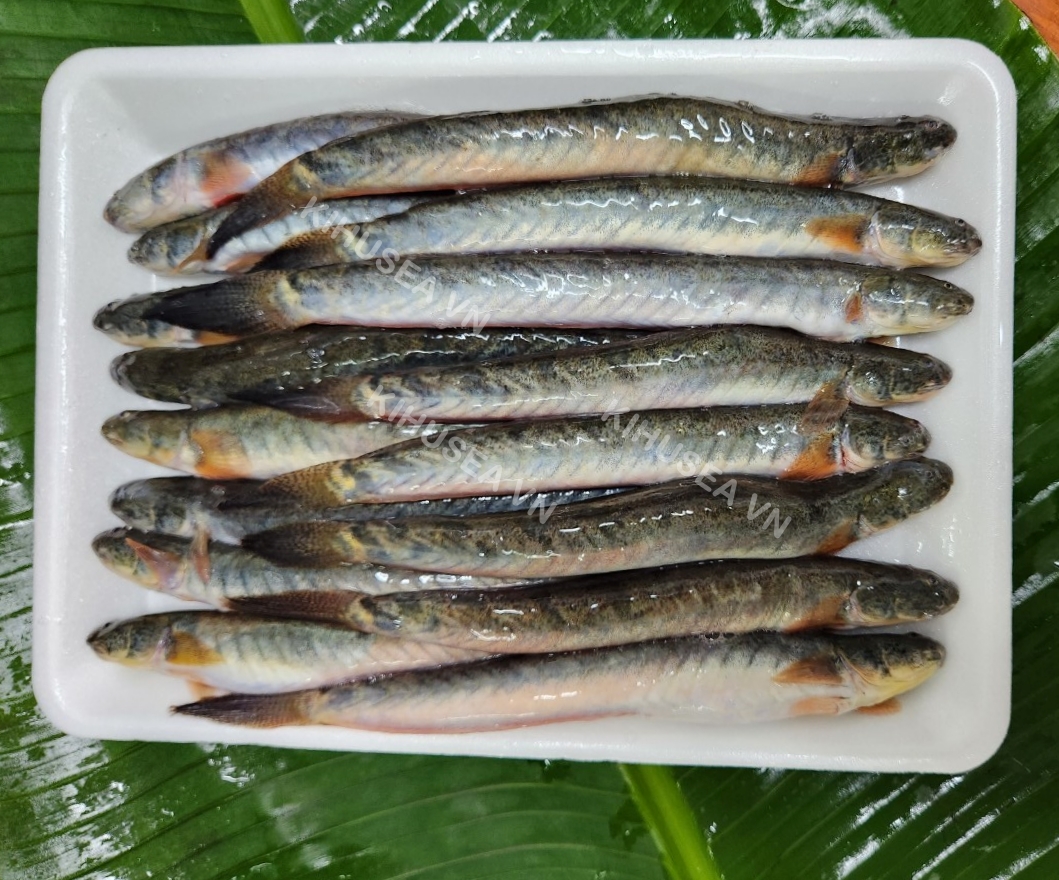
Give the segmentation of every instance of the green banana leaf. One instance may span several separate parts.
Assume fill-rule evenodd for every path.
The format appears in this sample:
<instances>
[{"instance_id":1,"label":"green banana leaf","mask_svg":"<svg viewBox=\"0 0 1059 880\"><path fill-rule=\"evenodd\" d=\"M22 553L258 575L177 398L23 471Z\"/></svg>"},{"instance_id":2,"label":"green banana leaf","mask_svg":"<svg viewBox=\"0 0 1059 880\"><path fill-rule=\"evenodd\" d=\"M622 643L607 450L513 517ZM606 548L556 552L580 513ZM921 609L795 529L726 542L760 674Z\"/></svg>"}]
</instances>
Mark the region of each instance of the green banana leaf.
<instances>
[{"instance_id":1,"label":"green banana leaf","mask_svg":"<svg viewBox=\"0 0 1059 880\"><path fill-rule=\"evenodd\" d=\"M1008 0L656 0L605 4L589 0L298 0L282 2L219 0L0 0L0 609L0 876L1 880L279 878L608 878L892 878L933 880L1059 877L1059 652L1053 630L1059 623L1059 537L1054 528L1059 508L1059 160L1059 64ZM95 742L66 737L43 720L32 698L29 670L36 184L40 97L48 75L67 55L90 46L308 40L657 38L706 37L949 36L979 40L1007 61L1019 90L1015 424L1014 701L1010 735L998 754L978 770L954 777L675 768L281 751L244 747Z\"/></svg>"}]
</instances>

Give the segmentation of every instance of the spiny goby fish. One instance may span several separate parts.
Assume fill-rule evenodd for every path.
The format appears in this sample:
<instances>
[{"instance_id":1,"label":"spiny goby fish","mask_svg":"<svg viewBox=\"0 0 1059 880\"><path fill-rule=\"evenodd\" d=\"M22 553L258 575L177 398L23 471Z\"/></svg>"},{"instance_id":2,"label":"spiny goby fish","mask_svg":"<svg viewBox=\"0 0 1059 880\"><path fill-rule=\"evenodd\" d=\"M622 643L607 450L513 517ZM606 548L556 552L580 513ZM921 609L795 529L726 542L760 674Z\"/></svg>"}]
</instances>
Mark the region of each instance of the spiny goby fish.
<instances>
[{"instance_id":1,"label":"spiny goby fish","mask_svg":"<svg viewBox=\"0 0 1059 880\"><path fill-rule=\"evenodd\" d=\"M332 423L302 418L273 408L250 405L230 405L204 409L126 411L108 419L101 429L106 440L129 455L166 467L212 479L267 478L328 461L356 457L394 443L427 436L440 429L435 426L401 426L391 422Z\"/></svg>"},{"instance_id":2,"label":"spiny goby fish","mask_svg":"<svg viewBox=\"0 0 1059 880\"><path fill-rule=\"evenodd\" d=\"M312 205L296 212L284 215L269 223L233 239L210 260L204 254L205 243L237 205L232 203L205 213L167 223L144 232L131 246L128 252L130 262L157 273L168 275L243 272L249 271L261 258L295 237L310 231L369 221L403 212L413 206L437 197L428 195L396 195L376 198L341 199Z\"/></svg>"},{"instance_id":3,"label":"spiny goby fish","mask_svg":"<svg viewBox=\"0 0 1059 880\"><path fill-rule=\"evenodd\" d=\"M248 534L308 519L336 519L347 521L415 516L463 516L522 510L536 516L559 505L617 493L621 488L570 490L516 495L463 497L382 504L360 504L324 510L311 509L296 503L284 504L276 497L261 494L259 480L211 480L181 476L149 478L124 484L112 493L110 503L111 511L132 529L190 538L204 532L217 541L236 545Z\"/></svg>"},{"instance_id":4,"label":"spiny goby fish","mask_svg":"<svg viewBox=\"0 0 1059 880\"><path fill-rule=\"evenodd\" d=\"M514 587L500 591L421 591L374 596L308 593L264 597L237 603L241 610L327 621L405 641L413 640L496 653L537 653L577 650L695 634L896 626L930 619L951 610L959 597L955 585L933 573L916 568L831 557L811 557L786 561L730 560L683 565L661 570L628 571L567 580L557 585Z\"/></svg>"},{"instance_id":5,"label":"spiny goby fish","mask_svg":"<svg viewBox=\"0 0 1059 880\"><path fill-rule=\"evenodd\" d=\"M220 206L245 193L295 157L337 139L410 119L410 114L386 113L335 113L301 118L260 127L206 141L178 152L131 179L109 200L104 212L106 221L126 232L138 232Z\"/></svg>"},{"instance_id":6,"label":"spiny goby fish","mask_svg":"<svg viewBox=\"0 0 1059 880\"><path fill-rule=\"evenodd\" d=\"M896 707L895 697L923 683L941 667L945 649L935 640L912 634L827 635L752 633L660 640L577 652L513 656L433 670L398 673L361 682L275 695L228 695L174 707L177 713L228 723L264 727L298 724L331 724L371 730L406 733L455 733L503 729L612 716L642 715L727 724L772 721L807 715L837 715L861 708L884 712Z\"/></svg>"},{"instance_id":7,"label":"spiny goby fish","mask_svg":"<svg viewBox=\"0 0 1059 880\"><path fill-rule=\"evenodd\" d=\"M892 527L942 500L952 486L953 471L941 461L923 459L894 462L874 470L811 482L785 481L742 475L712 475L626 491L617 495L558 507L545 518L512 513L450 519L423 518L346 523L318 522L295 524L246 537L242 545L283 565L330 566L351 563L395 564L419 570L491 576L562 577L722 558L786 558L838 551L852 542Z\"/></svg>"},{"instance_id":8,"label":"spiny goby fish","mask_svg":"<svg viewBox=\"0 0 1059 880\"><path fill-rule=\"evenodd\" d=\"M806 119L772 114L746 103L730 104L695 97L653 97L545 109L473 114L422 119L336 143L294 159L253 190L216 234L213 246L315 198L502 185L521 182L653 174L702 175L763 180L819 186L861 184L914 175L929 166L953 144L957 133L951 125L930 117L875 120Z\"/></svg>"},{"instance_id":9,"label":"spiny goby fish","mask_svg":"<svg viewBox=\"0 0 1059 880\"><path fill-rule=\"evenodd\" d=\"M544 250L638 250L690 254L725 254L730 256L830 259L900 268L923 266L948 267L963 263L982 247L978 233L963 220L863 193L728 180L657 177L575 181L472 193L418 206L403 214L363 224L305 233L259 262L260 269L298 269L332 264L368 262L389 251L410 257L522 252Z\"/></svg>"},{"instance_id":10,"label":"spiny goby fish","mask_svg":"<svg viewBox=\"0 0 1059 880\"><path fill-rule=\"evenodd\" d=\"M110 374L123 388L151 399L197 405L239 402L269 403L274 395L297 395L311 390L324 380L358 375L383 369L406 369L427 365L506 357L598 345L638 338L644 333L624 330L442 330L368 330L346 327L309 326L298 330L261 334L247 339L199 348L157 348L127 352L113 361Z\"/></svg>"},{"instance_id":11,"label":"spiny goby fish","mask_svg":"<svg viewBox=\"0 0 1059 880\"><path fill-rule=\"evenodd\" d=\"M327 623L275 619L211 611L184 611L149 615L106 624L90 634L87 641L99 657L118 663L179 675L211 688L246 693L271 693L324 686L386 673L476 660L488 655L481 651L459 649L374 636Z\"/></svg>"},{"instance_id":12,"label":"spiny goby fish","mask_svg":"<svg viewBox=\"0 0 1059 880\"><path fill-rule=\"evenodd\" d=\"M813 422L804 405L663 410L519 422L500 422L469 428L442 431L419 440L400 442L352 459L333 461L277 476L262 486L262 493L277 500L324 508L360 503L379 503L491 493L518 493L607 486L630 486L664 482L709 468L714 472L739 473L797 479L816 479L840 473L855 472L922 453L929 443L929 433L921 423L885 410L853 407L821 424Z\"/></svg>"},{"instance_id":13,"label":"spiny goby fish","mask_svg":"<svg viewBox=\"0 0 1059 880\"><path fill-rule=\"evenodd\" d=\"M194 540L119 528L98 535L93 542L93 549L103 564L113 572L146 588L188 601L198 601L223 610L231 608L231 602L237 599L309 591L328 593L348 591L371 595L379 593L425 589L492 589L527 582L527 577L487 578L416 572L389 566L365 565L344 565L326 569L276 565L240 547L211 541L200 551Z\"/></svg>"},{"instance_id":14,"label":"spiny goby fish","mask_svg":"<svg viewBox=\"0 0 1059 880\"><path fill-rule=\"evenodd\" d=\"M468 422L599 414L662 408L793 403L847 400L865 406L883 406L925 399L945 386L953 375L947 365L928 354L869 343L833 343L774 328L743 325L669 331L593 349L574 349L515 359L435 366L320 381L311 389L271 396L269 403L310 417L435 420L442 422Z\"/></svg>"},{"instance_id":15,"label":"spiny goby fish","mask_svg":"<svg viewBox=\"0 0 1059 880\"><path fill-rule=\"evenodd\" d=\"M327 266L295 272L263 271L208 284L157 293L112 304L96 316L96 326L122 343L144 338L143 324L151 324L155 337L182 341L206 333L220 339L318 323L382 327L465 326L469 315L476 326L622 327L661 330L692 326L747 323L785 327L837 342L940 330L973 308L972 296L951 283L919 274L828 261L629 254L522 254L438 258L417 263L401 275L396 263Z\"/></svg>"}]
</instances>

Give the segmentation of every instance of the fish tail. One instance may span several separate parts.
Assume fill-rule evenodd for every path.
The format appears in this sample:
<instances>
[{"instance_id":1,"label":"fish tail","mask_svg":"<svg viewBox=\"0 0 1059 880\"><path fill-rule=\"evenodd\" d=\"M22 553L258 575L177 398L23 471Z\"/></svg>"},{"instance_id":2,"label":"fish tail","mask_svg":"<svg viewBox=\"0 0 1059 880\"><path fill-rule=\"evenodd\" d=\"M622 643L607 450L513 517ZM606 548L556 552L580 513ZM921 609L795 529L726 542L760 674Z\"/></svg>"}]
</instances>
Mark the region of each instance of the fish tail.
<instances>
[{"instance_id":1,"label":"fish tail","mask_svg":"<svg viewBox=\"0 0 1059 880\"><path fill-rule=\"evenodd\" d=\"M342 227L312 231L293 237L285 244L260 260L256 268L260 270L271 270L288 271L305 269L345 262L350 262L343 255L336 241L336 230Z\"/></svg>"},{"instance_id":2,"label":"fish tail","mask_svg":"<svg viewBox=\"0 0 1059 880\"><path fill-rule=\"evenodd\" d=\"M362 594L352 591L296 591L269 595L237 597L229 600L230 609L247 614L345 624L361 630L357 623L365 617L361 606Z\"/></svg>"},{"instance_id":3,"label":"fish tail","mask_svg":"<svg viewBox=\"0 0 1059 880\"><path fill-rule=\"evenodd\" d=\"M272 295L285 276L280 273L256 273L247 276L226 279L215 283L184 288L166 295L158 300L146 313L146 318L194 330L207 331L237 337L292 327Z\"/></svg>"},{"instance_id":4,"label":"fish tail","mask_svg":"<svg viewBox=\"0 0 1059 880\"><path fill-rule=\"evenodd\" d=\"M252 229L257 228L283 215L306 205L312 196L308 182L299 171L298 160L294 160L281 168L241 198L230 215L225 218L210 238L205 250L206 257L211 260L226 243Z\"/></svg>"},{"instance_id":5,"label":"fish tail","mask_svg":"<svg viewBox=\"0 0 1059 880\"><path fill-rule=\"evenodd\" d=\"M276 564L283 566L300 566L316 568L326 568L365 560L351 558L355 555L355 546L345 550L340 541L340 535L335 533L345 525L325 522L306 522L293 524L245 536L241 546Z\"/></svg>"},{"instance_id":6,"label":"fish tail","mask_svg":"<svg viewBox=\"0 0 1059 880\"><path fill-rule=\"evenodd\" d=\"M265 728L311 723L313 706L318 695L313 691L297 691L285 693L261 695L232 693L171 707L172 714L204 718L223 723Z\"/></svg>"}]
</instances>

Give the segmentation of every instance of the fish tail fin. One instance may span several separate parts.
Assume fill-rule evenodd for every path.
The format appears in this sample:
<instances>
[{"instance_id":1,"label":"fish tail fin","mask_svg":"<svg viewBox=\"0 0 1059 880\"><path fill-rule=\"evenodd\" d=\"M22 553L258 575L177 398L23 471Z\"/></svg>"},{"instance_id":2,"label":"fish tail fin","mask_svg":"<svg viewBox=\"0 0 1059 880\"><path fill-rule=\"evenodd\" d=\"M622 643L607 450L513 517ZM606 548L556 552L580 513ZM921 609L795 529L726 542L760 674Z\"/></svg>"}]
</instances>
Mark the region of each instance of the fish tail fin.
<instances>
[{"instance_id":1,"label":"fish tail fin","mask_svg":"<svg viewBox=\"0 0 1059 880\"><path fill-rule=\"evenodd\" d=\"M243 547L278 565L292 567L326 568L365 560L355 558L355 547L344 548L340 533L349 524L311 521L292 524L246 536L241 543Z\"/></svg>"},{"instance_id":2,"label":"fish tail fin","mask_svg":"<svg viewBox=\"0 0 1059 880\"><path fill-rule=\"evenodd\" d=\"M357 379L336 379L322 381L306 389L278 390L272 387L252 388L243 390L238 393L239 400L273 407L309 419L334 423L372 421L373 417L363 412L354 405L352 395Z\"/></svg>"},{"instance_id":3,"label":"fish tail fin","mask_svg":"<svg viewBox=\"0 0 1059 880\"><path fill-rule=\"evenodd\" d=\"M222 723L264 728L311 723L313 706L318 695L316 691L297 691L277 694L246 694L234 693L171 707L172 714L204 718Z\"/></svg>"},{"instance_id":4,"label":"fish tail fin","mask_svg":"<svg viewBox=\"0 0 1059 880\"><path fill-rule=\"evenodd\" d=\"M364 617L360 610L363 594L352 591L295 591L268 595L239 597L229 600L230 608L243 613L270 617L289 618L344 624L360 629L356 622Z\"/></svg>"},{"instance_id":5,"label":"fish tail fin","mask_svg":"<svg viewBox=\"0 0 1059 880\"><path fill-rule=\"evenodd\" d=\"M345 227L332 227L306 232L292 238L281 247L261 259L257 265L257 269L287 271L304 269L351 261L336 240L345 231Z\"/></svg>"},{"instance_id":6,"label":"fish tail fin","mask_svg":"<svg viewBox=\"0 0 1059 880\"><path fill-rule=\"evenodd\" d=\"M282 273L270 272L225 279L215 283L184 288L159 296L146 312L146 318L193 330L208 331L230 337L239 337L298 326L287 319L276 301L277 288L282 284L285 277Z\"/></svg>"},{"instance_id":7,"label":"fish tail fin","mask_svg":"<svg viewBox=\"0 0 1059 880\"><path fill-rule=\"evenodd\" d=\"M309 184L299 172L300 167L296 158L264 180L243 196L209 239L205 249L205 257L211 260L226 243L252 229L257 228L287 213L307 205L312 197Z\"/></svg>"}]
</instances>

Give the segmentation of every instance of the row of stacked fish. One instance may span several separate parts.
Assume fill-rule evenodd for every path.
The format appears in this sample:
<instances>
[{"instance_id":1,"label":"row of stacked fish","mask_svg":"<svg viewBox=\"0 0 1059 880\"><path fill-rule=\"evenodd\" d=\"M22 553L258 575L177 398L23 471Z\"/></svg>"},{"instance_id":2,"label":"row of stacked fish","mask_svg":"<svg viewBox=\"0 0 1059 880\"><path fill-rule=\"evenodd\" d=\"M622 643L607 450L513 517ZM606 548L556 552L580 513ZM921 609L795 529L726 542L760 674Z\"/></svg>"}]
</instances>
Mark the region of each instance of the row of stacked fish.
<instances>
[{"instance_id":1,"label":"row of stacked fish","mask_svg":"<svg viewBox=\"0 0 1059 880\"><path fill-rule=\"evenodd\" d=\"M104 436L124 452L190 475L139 480L116 490L111 507L126 525L96 538L95 551L110 568L148 588L213 607L111 622L88 638L101 657L185 675L201 697L174 712L256 727L319 723L396 732L464 732L633 714L729 723L896 709L896 696L925 682L944 662L940 643L902 628L950 610L957 587L931 571L829 555L938 503L953 485L951 468L927 457L928 429L885 408L925 399L949 383L950 367L928 354L869 341L943 329L973 308L968 292L908 268L958 266L982 244L964 221L844 188L910 176L930 167L956 141L953 127L932 117L855 121L777 116L746 105L664 97L539 110L433 117L345 114L296 120L193 146L135 177L107 204L106 220L138 237L129 258L159 274L225 273L218 281L117 301L96 314L96 327L135 349L116 358L111 374L127 390L188 408L120 413L103 425Z\"/></svg>"}]
</instances>

